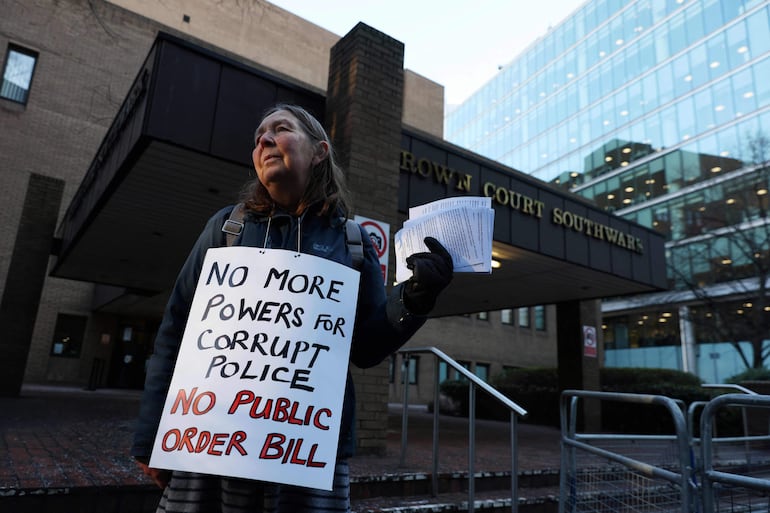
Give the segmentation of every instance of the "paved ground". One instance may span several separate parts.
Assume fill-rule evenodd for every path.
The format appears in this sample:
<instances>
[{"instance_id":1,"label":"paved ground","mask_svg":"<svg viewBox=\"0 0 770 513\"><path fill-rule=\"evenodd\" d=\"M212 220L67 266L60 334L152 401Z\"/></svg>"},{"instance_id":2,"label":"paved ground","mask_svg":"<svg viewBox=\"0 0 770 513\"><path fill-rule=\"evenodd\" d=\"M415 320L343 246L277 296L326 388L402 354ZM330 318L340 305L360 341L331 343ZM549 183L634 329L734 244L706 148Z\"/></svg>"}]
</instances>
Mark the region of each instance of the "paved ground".
<instances>
[{"instance_id":1,"label":"paved ground","mask_svg":"<svg viewBox=\"0 0 770 513\"><path fill-rule=\"evenodd\" d=\"M93 391L62 387L26 386L20 398L0 398L0 496L21 489L28 490L79 487L123 486L149 484L128 454L140 393L135 391L105 389ZM400 466L401 418L400 408L390 407L387 453L384 457L358 456L351 460L353 476L369 476L401 472L431 472L432 414L410 409L407 456L404 466ZM555 428L518 423L519 470L559 469L559 431ZM476 471L511 470L510 423L480 420L476 428ZM468 420L441 415L439 427L440 451L440 471L463 471L468 469Z\"/></svg>"}]
</instances>

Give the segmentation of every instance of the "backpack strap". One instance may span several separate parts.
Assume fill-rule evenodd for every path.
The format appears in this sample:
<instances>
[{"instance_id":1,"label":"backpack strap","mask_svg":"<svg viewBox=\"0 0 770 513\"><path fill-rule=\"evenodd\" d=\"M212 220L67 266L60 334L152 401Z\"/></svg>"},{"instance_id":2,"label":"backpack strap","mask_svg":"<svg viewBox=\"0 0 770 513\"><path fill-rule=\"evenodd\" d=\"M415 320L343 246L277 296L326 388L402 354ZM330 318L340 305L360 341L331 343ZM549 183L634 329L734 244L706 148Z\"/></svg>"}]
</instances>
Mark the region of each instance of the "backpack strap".
<instances>
[{"instance_id":1,"label":"backpack strap","mask_svg":"<svg viewBox=\"0 0 770 513\"><path fill-rule=\"evenodd\" d=\"M353 266L356 270L360 270L364 257L362 237L359 225L354 221L350 219L345 219L346 235L346 239L349 250L351 253ZM226 246L232 246L237 236L242 232L244 225L243 219L245 214L244 203L238 203L233 209L229 217L223 224L222 231L225 235L226 241Z\"/></svg>"},{"instance_id":2,"label":"backpack strap","mask_svg":"<svg viewBox=\"0 0 770 513\"><path fill-rule=\"evenodd\" d=\"M244 226L243 219L245 213L243 203L238 203L233 209L229 217L223 225L222 230L225 234L226 242L226 246L232 246L236 238L242 231Z\"/></svg>"},{"instance_id":3,"label":"backpack strap","mask_svg":"<svg viewBox=\"0 0 770 513\"><path fill-rule=\"evenodd\" d=\"M356 222L350 219L345 219L346 231L346 238L349 249L352 257L353 269L360 270L363 260L364 253L363 252L363 245L360 227Z\"/></svg>"}]
</instances>

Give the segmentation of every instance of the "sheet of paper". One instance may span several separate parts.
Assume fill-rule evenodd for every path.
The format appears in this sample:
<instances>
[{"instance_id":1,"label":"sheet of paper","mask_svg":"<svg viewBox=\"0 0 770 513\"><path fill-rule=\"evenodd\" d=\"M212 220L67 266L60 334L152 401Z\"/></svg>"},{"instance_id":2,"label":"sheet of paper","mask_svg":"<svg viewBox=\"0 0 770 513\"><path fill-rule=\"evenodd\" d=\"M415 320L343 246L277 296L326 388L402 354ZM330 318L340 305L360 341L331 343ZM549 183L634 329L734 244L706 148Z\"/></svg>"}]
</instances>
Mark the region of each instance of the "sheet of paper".
<instances>
[{"instance_id":1,"label":"sheet of paper","mask_svg":"<svg viewBox=\"0 0 770 513\"><path fill-rule=\"evenodd\" d=\"M410 208L409 218L395 235L396 269L396 281L401 282L407 280L412 274L406 264L406 258L415 253L429 251L424 243L424 238L428 236L434 237L445 246L452 257L455 272L470 272L491 273L491 253L494 218L494 211L491 207L491 198L479 197L453 197Z\"/></svg>"}]
</instances>

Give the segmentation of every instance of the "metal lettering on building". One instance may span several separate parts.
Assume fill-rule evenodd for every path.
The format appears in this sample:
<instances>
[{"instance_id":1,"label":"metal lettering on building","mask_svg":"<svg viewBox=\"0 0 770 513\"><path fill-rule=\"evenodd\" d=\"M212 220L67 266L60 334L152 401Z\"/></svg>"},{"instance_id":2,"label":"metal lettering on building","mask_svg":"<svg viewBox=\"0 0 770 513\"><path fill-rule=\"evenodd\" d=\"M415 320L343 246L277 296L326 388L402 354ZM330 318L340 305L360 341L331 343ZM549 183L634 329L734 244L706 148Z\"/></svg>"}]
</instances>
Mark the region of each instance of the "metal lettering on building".
<instances>
[{"instance_id":1,"label":"metal lettering on building","mask_svg":"<svg viewBox=\"0 0 770 513\"><path fill-rule=\"evenodd\" d=\"M617 246L639 254L643 254L644 246L640 238L565 209L553 207L550 218L553 224ZM472 175L463 173L426 158L416 158L411 152L402 150L400 156L400 170L427 179L433 179L437 184L454 186L456 190L471 193ZM491 197L493 202L510 208L522 214L541 219L546 208L545 202L492 182L485 182L481 188L481 193L486 197Z\"/></svg>"}]
</instances>

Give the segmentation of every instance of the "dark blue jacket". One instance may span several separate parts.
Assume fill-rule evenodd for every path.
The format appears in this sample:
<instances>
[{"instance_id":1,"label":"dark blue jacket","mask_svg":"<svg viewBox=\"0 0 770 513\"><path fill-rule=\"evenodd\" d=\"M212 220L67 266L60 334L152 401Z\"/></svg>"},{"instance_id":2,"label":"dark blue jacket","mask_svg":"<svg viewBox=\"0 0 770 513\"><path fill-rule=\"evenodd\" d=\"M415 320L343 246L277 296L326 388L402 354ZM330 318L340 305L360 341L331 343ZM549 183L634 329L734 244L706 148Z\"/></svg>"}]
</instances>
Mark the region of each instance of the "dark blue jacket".
<instances>
[{"instance_id":1,"label":"dark blue jacket","mask_svg":"<svg viewBox=\"0 0 770 513\"><path fill-rule=\"evenodd\" d=\"M196 286L207 248L225 246L224 233L220 230L234 207L230 206L221 210L209 219L180 272L168 302L155 342L154 351L148 365L144 391L131 455L144 460L149 458ZM356 367L367 368L377 365L405 343L425 323L425 317L411 315L403 305L401 298L402 286L395 286L387 297L378 258L367 234L361 229L364 248L364 258L360 268L361 273L354 333L352 338L350 360ZM299 217L279 212L269 217L256 215L250 212L244 218L244 229L235 241L234 245L288 249L325 258L352 267L352 259L346 240L344 220L338 217L319 216L308 210L303 216ZM354 451L355 396L351 377L348 371L341 426L338 457L350 457Z\"/></svg>"}]
</instances>

